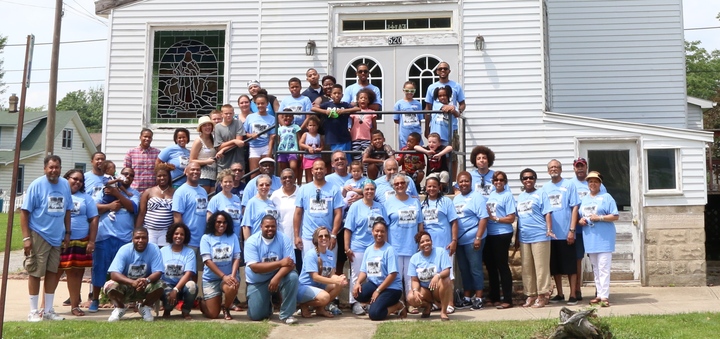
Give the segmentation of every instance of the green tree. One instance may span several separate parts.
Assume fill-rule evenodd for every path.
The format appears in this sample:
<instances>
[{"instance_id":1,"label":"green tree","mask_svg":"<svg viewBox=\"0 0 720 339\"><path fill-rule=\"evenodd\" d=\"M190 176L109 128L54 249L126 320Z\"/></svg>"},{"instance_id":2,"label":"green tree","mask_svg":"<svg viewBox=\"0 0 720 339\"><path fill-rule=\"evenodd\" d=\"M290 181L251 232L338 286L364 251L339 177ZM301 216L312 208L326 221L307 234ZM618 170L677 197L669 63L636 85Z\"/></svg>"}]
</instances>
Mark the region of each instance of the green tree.
<instances>
[{"instance_id":1,"label":"green tree","mask_svg":"<svg viewBox=\"0 0 720 339\"><path fill-rule=\"evenodd\" d=\"M693 41L689 42L685 41L686 59L686 67L687 95L709 100L717 99L718 91L720 88L720 50L715 50L709 53L706 49L699 47L700 41Z\"/></svg>"},{"instance_id":2,"label":"green tree","mask_svg":"<svg viewBox=\"0 0 720 339\"><path fill-rule=\"evenodd\" d=\"M57 111L69 111L73 110L78 112L83 123L89 132L100 132L102 128L103 105L104 99L104 88L101 86L96 88L91 88L87 91L79 90L67 93L57 104Z\"/></svg>"}]
</instances>

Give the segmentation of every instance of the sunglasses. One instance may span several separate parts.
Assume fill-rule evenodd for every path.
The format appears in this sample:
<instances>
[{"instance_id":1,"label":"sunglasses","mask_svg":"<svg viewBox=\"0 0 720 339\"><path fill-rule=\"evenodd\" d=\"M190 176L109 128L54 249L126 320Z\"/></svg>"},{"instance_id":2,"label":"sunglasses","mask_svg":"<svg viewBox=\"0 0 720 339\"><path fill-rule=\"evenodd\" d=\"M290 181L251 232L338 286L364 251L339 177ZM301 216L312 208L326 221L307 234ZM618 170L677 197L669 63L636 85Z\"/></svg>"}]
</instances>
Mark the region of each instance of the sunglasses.
<instances>
[{"instance_id":1,"label":"sunglasses","mask_svg":"<svg viewBox=\"0 0 720 339\"><path fill-rule=\"evenodd\" d=\"M405 182L398 182L394 183L394 187L395 186L397 187L407 185L407 183Z\"/></svg>"},{"instance_id":2,"label":"sunglasses","mask_svg":"<svg viewBox=\"0 0 720 339\"><path fill-rule=\"evenodd\" d=\"M440 67L436 69L439 71L447 71L450 69L447 67Z\"/></svg>"},{"instance_id":3,"label":"sunglasses","mask_svg":"<svg viewBox=\"0 0 720 339\"><path fill-rule=\"evenodd\" d=\"M321 191L320 189L316 189L316 196L315 200L318 201L322 200L321 199L321 194L320 196Z\"/></svg>"},{"instance_id":4,"label":"sunglasses","mask_svg":"<svg viewBox=\"0 0 720 339\"><path fill-rule=\"evenodd\" d=\"M403 92L408 93L415 93L416 91L416 89L403 89Z\"/></svg>"},{"instance_id":5,"label":"sunglasses","mask_svg":"<svg viewBox=\"0 0 720 339\"><path fill-rule=\"evenodd\" d=\"M357 73L360 74L368 73L368 70L357 70Z\"/></svg>"},{"instance_id":6,"label":"sunglasses","mask_svg":"<svg viewBox=\"0 0 720 339\"><path fill-rule=\"evenodd\" d=\"M291 180L294 178L291 176L282 176L281 179L284 180Z\"/></svg>"},{"instance_id":7,"label":"sunglasses","mask_svg":"<svg viewBox=\"0 0 720 339\"><path fill-rule=\"evenodd\" d=\"M330 236L326 234L322 234L317 236L319 237L317 238L329 238Z\"/></svg>"},{"instance_id":8,"label":"sunglasses","mask_svg":"<svg viewBox=\"0 0 720 339\"><path fill-rule=\"evenodd\" d=\"M496 182L504 182L507 180L503 179L494 179L491 181Z\"/></svg>"},{"instance_id":9,"label":"sunglasses","mask_svg":"<svg viewBox=\"0 0 720 339\"><path fill-rule=\"evenodd\" d=\"M533 176L525 176L521 178L523 181L528 180L535 180L535 177Z\"/></svg>"}]
</instances>

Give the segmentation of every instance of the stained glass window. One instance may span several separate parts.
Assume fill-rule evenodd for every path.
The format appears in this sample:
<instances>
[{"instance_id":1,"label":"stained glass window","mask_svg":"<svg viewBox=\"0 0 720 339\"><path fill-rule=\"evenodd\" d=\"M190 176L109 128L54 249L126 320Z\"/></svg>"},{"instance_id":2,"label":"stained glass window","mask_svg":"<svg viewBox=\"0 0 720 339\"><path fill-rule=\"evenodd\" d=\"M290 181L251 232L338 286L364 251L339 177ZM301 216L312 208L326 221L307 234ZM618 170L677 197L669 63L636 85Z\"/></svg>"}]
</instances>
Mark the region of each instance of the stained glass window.
<instances>
[{"instance_id":1,"label":"stained glass window","mask_svg":"<svg viewBox=\"0 0 720 339\"><path fill-rule=\"evenodd\" d=\"M191 124L196 122L198 117L209 114L212 110L223 104L224 78L225 30L201 30L197 31L155 31L153 50L153 67L151 113L151 123Z\"/></svg>"}]
</instances>

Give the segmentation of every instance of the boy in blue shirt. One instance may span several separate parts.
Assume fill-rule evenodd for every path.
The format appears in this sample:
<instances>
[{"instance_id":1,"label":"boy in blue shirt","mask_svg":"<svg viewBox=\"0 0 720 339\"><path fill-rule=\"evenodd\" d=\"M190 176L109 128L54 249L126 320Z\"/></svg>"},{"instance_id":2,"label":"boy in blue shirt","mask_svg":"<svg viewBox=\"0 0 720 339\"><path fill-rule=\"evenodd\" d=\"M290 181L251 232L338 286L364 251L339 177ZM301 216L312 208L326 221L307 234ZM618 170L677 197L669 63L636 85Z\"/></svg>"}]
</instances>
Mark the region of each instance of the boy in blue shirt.
<instances>
[{"instance_id":1,"label":"boy in blue shirt","mask_svg":"<svg viewBox=\"0 0 720 339\"><path fill-rule=\"evenodd\" d=\"M280 111L287 111L288 109L292 112L310 112L312 107L312 103L309 98L301 94L301 80L296 77L291 77L288 82L290 96L283 98L280 104ZM294 115L294 123L302 128L306 128L306 115Z\"/></svg>"}]
</instances>

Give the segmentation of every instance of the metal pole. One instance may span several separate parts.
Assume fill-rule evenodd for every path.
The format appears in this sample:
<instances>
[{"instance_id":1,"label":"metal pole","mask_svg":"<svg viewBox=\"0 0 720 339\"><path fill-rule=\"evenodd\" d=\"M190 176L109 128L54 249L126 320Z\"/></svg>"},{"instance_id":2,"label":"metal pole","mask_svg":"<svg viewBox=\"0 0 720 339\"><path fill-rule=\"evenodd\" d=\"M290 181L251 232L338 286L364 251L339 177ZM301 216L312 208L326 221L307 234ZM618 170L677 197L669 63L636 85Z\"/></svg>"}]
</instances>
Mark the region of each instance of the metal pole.
<instances>
[{"instance_id":1,"label":"metal pole","mask_svg":"<svg viewBox=\"0 0 720 339\"><path fill-rule=\"evenodd\" d=\"M19 166L24 118L27 88L26 86L29 72L29 63L32 35L27 36L25 59L25 66L23 76L17 129L15 145L10 197L6 238L4 254L2 277L2 287L0 291L0 336L2 338L4 322L4 316L6 304L6 299L10 252L12 236L15 204Z\"/></svg>"},{"instance_id":2,"label":"metal pole","mask_svg":"<svg viewBox=\"0 0 720 339\"><path fill-rule=\"evenodd\" d=\"M45 144L46 155L52 155L54 152L55 130L55 123L57 99L58 67L61 29L61 24L63 12L63 0L56 0L53 42L52 46L49 85L48 110L46 133L46 146Z\"/></svg>"}]
</instances>

